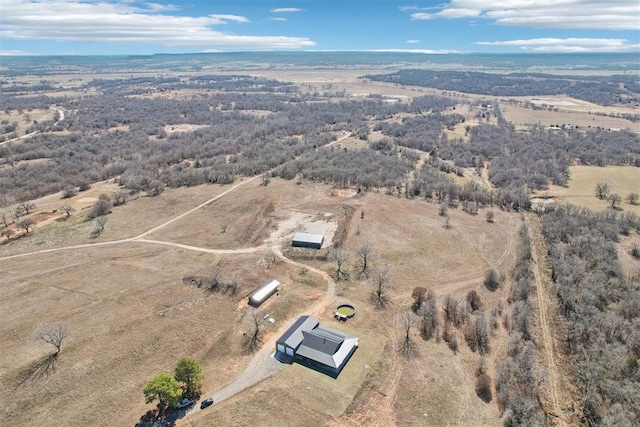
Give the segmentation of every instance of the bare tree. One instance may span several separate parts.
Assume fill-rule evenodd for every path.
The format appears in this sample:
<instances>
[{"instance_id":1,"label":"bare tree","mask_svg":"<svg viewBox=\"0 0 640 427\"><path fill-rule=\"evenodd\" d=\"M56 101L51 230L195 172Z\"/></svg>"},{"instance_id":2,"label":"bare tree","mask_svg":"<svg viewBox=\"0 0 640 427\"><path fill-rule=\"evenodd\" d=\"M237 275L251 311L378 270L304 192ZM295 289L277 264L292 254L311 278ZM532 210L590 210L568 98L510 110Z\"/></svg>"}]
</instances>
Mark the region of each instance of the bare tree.
<instances>
[{"instance_id":1,"label":"bare tree","mask_svg":"<svg viewBox=\"0 0 640 427\"><path fill-rule=\"evenodd\" d=\"M113 206L118 206L123 205L126 203L128 195L127 191L122 190L118 190L112 194L112 202Z\"/></svg>"},{"instance_id":2,"label":"bare tree","mask_svg":"<svg viewBox=\"0 0 640 427\"><path fill-rule=\"evenodd\" d=\"M432 290L428 290L424 301L418 313L422 318L422 322L420 326L420 330L422 337L426 340L428 340L435 336L439 340L439 331L440 327L439 320L439 316L437 304L437 299L434 292Z\"/></svg>"},{"instance_id":3,"label":"bare tree","mask_svg":"<svg viewBox=\"0 0 640 427\"><path fill-rule=\"evenodd\" d=\"M107 221L107 217L105 216L100 216L96 218L95 217L94 226L90 234L93 237L97 237L103 232Z\"/></svg>"},{"instance_id":4,"label":"bare tree","mask_svg":"<svg viewBox=\"0 0 640 427\"><path fill-rule=\"evenodd\" d=\"M86 216L88 219L92 219L109 214L111 210L112 206L111 202L107 195L107 199L103 198L99 198L89 210L87 211Z\"/></svg>"},{"instance_id":5,"label":"bare tree","mask_svg":"<svg viewBox=\"0 0 640 427\"><path fill-rule=\"evenodd\" d=\"M638 200L640 199L640 195L637 193L631 193L627 195L627 200L630 204L634 205L638 204Z\"/></svg>"},{"instance_id":6,"label":"bare tree","mask_svg":"<svg viewBox=\"0 0 640 427\"><path fill-rule=\"evenodd\" d=\"M343 270L344 265L345 265L349 258L349 254L346 250L339 248L335 248L330 251L328 256L329 260L336 264L336 280L338 281L342 278L348 281L348 273Z\"/></svg>"},{"instance_id":7,"label":"bare tree","mask_svg":"<svg viewBox=\"0 0 640 427\"><path fill-rule=\"evenodd\" d=\"M439 204L438 213L440 216L444 216L447 215L448 207L448 203L444 202Z\"/></svg>"},{"instance_id":8,"label":"bare tree","mask_svg":"<svg viewBox=\"0 0 640 427\"><path fill-rule=\"evenodd\" d=\"M484 284L489 290L494 291L498 289L501 285L502 280L501 275L496 269L490 267L485 273Z\"/></svg>"},{"instance_id":9,"label":"bare tree","mask_svg":"<svg viewBox=\"0 0 640 427\"><path fill-rule=\"evenodd\" d=\"M254 309L252 309L248 314L247 319L250 331L246 334L247 340L246 342L247 350L251 352L255 352L258 348L260 343L261 337L261 324L263 316L262 313Z\"/></svg>"},{"instance_id":10,"label":"bare tree","mask_svg":"<svg viewBox=\"0 0 640 427\"><path fill-rule=\"evenodd\" d=\"M419 318L410 310L408 310L403 312L398 315L398 321L403 331L402 345L399 350L400 350L406 355L410 355L412 348L411 333L411 329L418 326L419 322Z\"/></svg>"},{"instance_id":11,"label":"bare tree","mask_svg":"<svg viewBox=\"0 0 640 427\"><path fill-rule=\"evenodd\" d=\"M36 206L34 203L27 201L19 204L18 206L24 213L28 215L29 214L35 210Z\"/></svg>"},{"instance_id":12,"label":"bare tree","mask_svg":"<svg viewBox=\"0 0 640 427\"><path fill-rule=\"evenodd\" d=\"M220 224L221 233L225 233L228 227L228 223L224 222L225 223Z\"/></svg>"},{"instance_id":13,"label":"bare tree","mask_svg":"<svg viewBox=\"0 0 640 427\"><path fill-rule=\"evenodd\" d=\"M609 184L604 182L598 182L596 185L595 191L596 195L597 198L602 200L606 199L608 195L611 190L611 188Z\"/></svg>"},{"instance_id":14,"label":"bare tree","mask_svg":"<svg viewBox=\"0 0 640 427\"><path fill-rule=\"evenodd\" d=\"M11 229L7 228L3 230L0 233L0 235L6 237L8 242L15 233L15 231Z\"/></svg>"},{"instance_id":15,"label":"bare tree","mask_svg":"<svg viewBox=\"0 0 640 427\"><path fill-rule=\"evenodd\" d=\"M622 198L619 194L615 193L612 193L608 195L607 198L611 203L611 208L616 208L616 206L620 204L622 200Z\"/></svg>"},{"instance_id":16,"label":"bare tree","mask_svg":"<svg viewBox=\"0 0 640 427\"><path fill-rule=\"evenodd\" d=\"M69 204L65 204L60 207L60 211L61 209L65 214L65 219L70 217L71 213L75 211L75 208Z\"/></svg>"},{"instance_id":17,"label":"bare tree","mask_svg":"<svg viewBox=\"0 0 640 427\"><path fill-rule=\"evenodd\" d=\"M154 197L159 195L164 191L165 187L163 183L158 180L154 180L152 181L151 181L147 189L147 195L151 197Z\"/></svg>"},{"instance_id":18,"label":"bare tree","mask_svg":"<svg viewBox=\"0 0 640 427\"><path fill-rule=\"evenodd\" d=\"M376 307L381 308L387 304L388 300L387 292L391 285L391 273L388 267L381 267L373 270L370 279L374 288L373 295L374 300Z\"/></svg>"},{"instance_id":19,"label":"bare tree","mask_svg":"<svg viewBox=\"0 0 640 427\"><path fill-rule=\"evenodd\" d=\"M5 227L7 227L9 226L9 222L8 221L11 217L11 216L8 212L4 211L0 212L1 221Z\"/></svg>"},{"instance_id":20,"label":"bare tree","mask_svg":"<svg viewBox=\"0 0 640 427\"><path fill-rule=\"evenodd\" d=\"M368 276L368 269L370 260L375 256L375 252L373 246L368 243L361 243L356 249L356 254L359 259L359 266L358 264L359 272L359 276Z\"/></svg>"},{"instance_id":21,"label":"bare tree","mask_svg":"<svg viewBox=\"0 0 640 427\"><path fill-rule=\"evenodd\" d=\"M28 234L31 228L36 224L34 220L30 218L27 218L17 223L17 226L25 230L27 234Z\"/></svg>"},{"instance_id":22,"label":"bare tree","mask_svg":"<svg viewBox=\"0 0 640 427\"><path fill-rule=\"evenodd\" d=\"M412 292L412 297L414 301L411 308L414 313L416 313L419 311L426 299L427 289L423 287L415 287Z\"/></svg>"},{"instance_id":23,"label":"bare tree","mask_svg":"<svg viewBox=\"0 0 640 427\"><path fill-rule=\"evenodd\" d=\"M62 321L41 324L34 330L34 337L38 340L54 346L56 350L56 356L60 351L63 343L71 334L71 330L68 324Z\"/></svg>"},{"instance_id":24,"label":"bare tree","mask_svg":"<svg viewBox=\"0 0 640 427\"><path fill-rule=\"evenodd\" d=\"M76 191L75 187L69 186L67 187L65 187L62 192L62 198L65 199L73 197L76 195Z\"/></svg>"}]
</instances>

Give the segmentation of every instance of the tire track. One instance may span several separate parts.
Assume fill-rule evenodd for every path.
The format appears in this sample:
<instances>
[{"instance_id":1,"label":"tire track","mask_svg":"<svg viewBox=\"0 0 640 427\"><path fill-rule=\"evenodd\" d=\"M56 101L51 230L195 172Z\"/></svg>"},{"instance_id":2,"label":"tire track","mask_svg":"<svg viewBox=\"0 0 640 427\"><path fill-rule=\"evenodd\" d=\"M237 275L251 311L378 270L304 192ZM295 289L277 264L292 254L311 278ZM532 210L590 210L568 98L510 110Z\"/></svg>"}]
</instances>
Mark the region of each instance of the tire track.
<instances>
[{"instance_id":1,"label":"tire track","mask_svg":"<svg viewBox=\"0 0 640 427\"><path fill-rule=\"evenodd\" d=\"M535 242L540 240L539 231L536 224L531 221L531 217L527 216L526 221L528 234L531 241L531 250L533 265L533 270L536 287L536 295L538 307L538 316L540 320L540 327L542 335L542 340L545 356L545 360L548 373L548 395L551 405L552 411L547 410L546 413L552 413L557 416L563 413L560 403L558 380L558 369L555 361L556 357L553 338L551 332L548 319L548 311L551 307L546 300L543 281Z\"/></svg>"}]
</instances>

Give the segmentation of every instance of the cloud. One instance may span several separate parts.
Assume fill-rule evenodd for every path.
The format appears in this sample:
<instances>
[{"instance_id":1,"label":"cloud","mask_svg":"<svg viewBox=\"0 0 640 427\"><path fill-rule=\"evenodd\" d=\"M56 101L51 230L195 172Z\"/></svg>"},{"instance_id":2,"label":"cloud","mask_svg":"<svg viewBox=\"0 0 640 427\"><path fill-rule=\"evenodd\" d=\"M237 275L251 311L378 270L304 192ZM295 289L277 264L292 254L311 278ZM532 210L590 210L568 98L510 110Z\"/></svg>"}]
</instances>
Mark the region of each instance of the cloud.
<instances>
[{"instance_id":1,"label":"cloud","mask_svg":"<svg viewBox=\"0 0 640 427\"><path fill-rule=\"evenodd\" d=\"M629 30L637 30L640 10L637 0L610 0L606 1L596 0L502 0L498 2L494 0L451 0L440 6L439 10L434 12L417 12L410 15L412 19L417 20L475 18L482 18L490 20L499 25L544 28L584 29ZM409 8L400 10L415 10Z\"/></svg>"},{"instance_id":2,"label":"cloud","mask_svg":"<svg viewBox=\"0 0 640 427\"><path fill-rule=\"evenodd\" d=\"M523 50L541 52L617 52L636 51L640 48L640 44L628 44L628 40L624 39L575 38L537 38L535 39L525 39L504 41L484 42L476 42L477 45L519 47Z\"/></svg>"},{"instance_id":3,"label":"cloud","mask_svg":"<svg viewBox=\"0 0 640 427\"><path fill-rule=\"evenodd\" d=\"M20 50L0 50L0 56L29 56L36 55L33 53Z\"/></svg>"},{"instance_id":4,"label":"cloud","mask_svg":"<svg viewBox=\"0 0 640 427\"><path fill-rule=\"evenodd\" d=\"M272 13L291 13L300 12L303 10L299 8L276 8L269 11Z\"/></svg>"},{"instance_id":5,"label":"cloud","mask_svg":"<svg viewBox=\"0 0 640 427\"><path fill-rule=\"evenodd\" d=\"M145 7L151 11L155 12L168 11L174 11L179 10L178 6L170 4L163 4L148 2L150 3L143 3Z\"/></svg>"},{"instance_id":6,"label":"cloud","mask_svg":"<svg viewBox=\"0 0 640 427\"><path fill-rule=\"evenodd\" d=\"M420 40L416 39L412 39L410 40L406 40L405 43L411 44L415 44L420 42Z\"/></svg>"},{"instance_id":7,"label":"cloud","mask_svg":"<svg viewBox=\"0 0 640 427\"><path fill-rule=\"evenodd\" d=\"M443 54L458 53L462 53L457 50L443 50L421 49L402 49L390 48L388 49L376 49L364 50L362 51L371 52L394 53L411 53L432 54Z\"/></svg>"},{"instance_id":8,"label":"cloud","mask_svg":"<svg viewBox=\"0 0 640 427\"><path fill-rule=\"evenodd\" d=\"M270 21L279 21L281 22L288 21L288 19L283 17L271 17L267 19Z\"/></svg>"},{"instance_id":9,"label":"cloud","mask_svg":"<svg viewBox=\"0 0 640 427\"><path fill-rule=\"evenodd\" d=\"M22 40L41 40L71 42L112 43L143 43L167 46L198 47L210 49L287 49L314 46L316 42L304 37L235 35L231 33L216 31L210 27L226 24L241 24L250 22L245 16L223 14L213 14L206 16L185 16L167 15L120 2L110 2L102 0L87 2L79 0L2 0L2 25L0 29L0 37L5 39Z\"/></svg>"}]
</instances>

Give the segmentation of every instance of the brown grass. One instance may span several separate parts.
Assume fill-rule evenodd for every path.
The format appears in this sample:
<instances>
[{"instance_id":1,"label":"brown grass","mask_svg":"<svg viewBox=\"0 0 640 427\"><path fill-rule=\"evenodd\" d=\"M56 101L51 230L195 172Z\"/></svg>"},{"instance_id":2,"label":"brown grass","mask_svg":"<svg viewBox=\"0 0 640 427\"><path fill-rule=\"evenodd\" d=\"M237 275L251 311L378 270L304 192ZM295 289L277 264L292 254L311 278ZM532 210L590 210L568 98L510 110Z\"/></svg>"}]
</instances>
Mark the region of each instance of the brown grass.
<instances>
[{"instance_id":1,"label":"brown grass","mask_svg":"<svg viewBox=\"0 0 640 427\"><path fill-rule=\"evenodd\" d=\"M243 314L246 310L244 297L272 276L286 285L261 308L277 321L265 330L267 337L322 296L327 285L316 275L278 261L267 270L268 250L242 255L213 254L132 242L0 261L6 273L0 280L0 313L12 313L3 317L0 343L4 350L0 358L0 400L11 403L2 407L0 416L12 425L47 425L53 416L60 425L123 425L135 423L151 406L144 404L141 388L156 373L172 370L177 358L189 354L202 362L205 372L205 392L213 392L231 381L249 361L242 349ZM370 300L370 288L366 281L339 282L336 303L347 301L357 306L357 315L344 325L331 320L332 304L320 313L323 322L360 337L360 347L337 381L297 365L290 366L269 379L197 415L190 422L196 425L222 424L249 425L268 413L288 424L346 423L360 407L372 417L376 409L384 410L385 418L402 424L439 422L446 414L459 425L475 418L496 425L496 406L483 404L473 393L473 355L452 356L443 344L425 343L416 335L416 358L407 362L394 352L399 331L393 320L395 313L408 305L413 286L428 286L441 295L452 293L461 296L476 288L487 303L501 299L501 292L491 294L479 285L486 267L496 264L506 272L513 260L514 216L496 210L495 224L487 224L482 214L473 217L458 210L450 211L452 228L446 229L435 204L372 192L349 198L333 196L331 187L319 184L275 179L265 187L250 183L149 237L214 248L255 247L294 211L314 214L323 219L328 212L345 231L343 247L351 251L362 241L370 242L380 255L371 265L390 265L394 284L389 309L375 310ZM142 197L115 209L109 217L105 239L134 236L185 211L229 187L205 186L190 189L170 190L155 198ZM39 322L65 320L71 325L73 337L64 347L55 371L39 381L16 386L25 369L46 354L46 349L29 341L28 336ZM30 236L2 247L2 255L87 241L81 225L70 220L43 227ZM234 298L183 284L184 276L207 276L218 269L223 281L237 280L241 287ZM392 374L380 373L374 367L391 360ZM330 271L331 264L320 260L307 262ZM227 230L221 234L221 221L229 221ZM354 212L350 223L343 212Z\"/></svg>"},{"instance_id":2,"label":"brown grass","mask_svg":"<svg viewBox=\"0 0 640 427\"><path fill-rule=\"evenodd\" d=\"M623 200L619 207L625 211L630 211L640 215L640 205L631 205L626 199L628 194L634 192L640 194L640 168L631 166L610 166L606 167L590 166L572 166L570 169L571 177L567 187L550 186L549 190L538 194L546 194L557 198L562 202L566 202L585 207L597 211L601 211L607 208L612 204L606 200L601 200L595 197L595 187L598 182L609 183L612 188L612 192L619 194Z\"/></svg>"}]
</instances>

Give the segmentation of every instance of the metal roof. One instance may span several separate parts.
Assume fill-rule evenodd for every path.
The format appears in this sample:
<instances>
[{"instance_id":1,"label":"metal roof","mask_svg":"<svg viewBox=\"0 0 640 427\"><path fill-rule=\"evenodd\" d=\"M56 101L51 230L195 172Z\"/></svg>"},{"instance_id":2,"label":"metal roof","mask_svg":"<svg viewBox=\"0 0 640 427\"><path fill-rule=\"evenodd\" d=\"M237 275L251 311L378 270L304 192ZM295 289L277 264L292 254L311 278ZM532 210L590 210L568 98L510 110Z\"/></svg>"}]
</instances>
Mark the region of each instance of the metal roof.
<instances>
[{"instance_id":1,"label":"metal roof","mask_svg":"<svg viewBox=\"0 0 640 427\"><path fill-rule=\"evenodd\" d=\"M311 316L300 316L294 323L277 341L277 344L283 344L296 350L304 338L302 331L308 331L313 329L319 325L319 321L315 318Z\"/></svg>"},{"instance_id":2,"label":"metal roof","mask_svg":"<svg viewBox=\"0 0 640 427\"><path fill-rule=\"evenodd\" d=\"M318 320L311 316L301 316L294 323L278 340L276 344L283 344L295 350L296 355L318 362L333 369L338 370L358 345L358 338L344 333L320 326Z\"/></svg>"},{"instance_id":3,"label":"metal roof","mask_svg":"<svg viewBox=\"0 0 640 427\"><path fill-rule=\"evenodd\" d=\"M323 242L324 236L321 234L313 234L309 233L297 232L293 237L292 241L297 242L304 242L318 244L322 244Z\"/></svg>"},{"instance_id":4,"label":"metal roof","mask_svg":"<svg viewBox=\"0 0 640 427\"><path fill-rule=\"evenodd\" d=\"M249 298L251 302L260 304L275 292L280 284L280 282L276 280L272 280L259 288L251 294Z\"/></svg>"}]
</instances>

